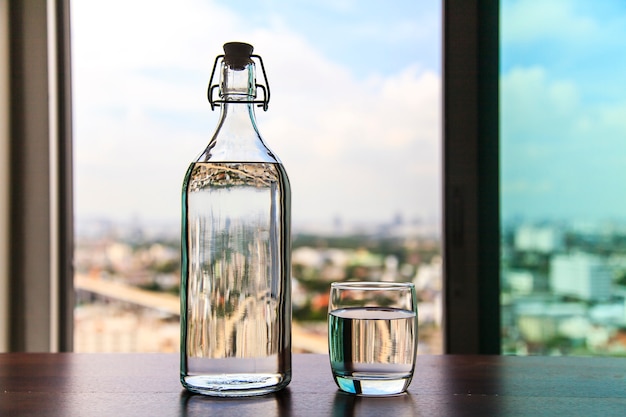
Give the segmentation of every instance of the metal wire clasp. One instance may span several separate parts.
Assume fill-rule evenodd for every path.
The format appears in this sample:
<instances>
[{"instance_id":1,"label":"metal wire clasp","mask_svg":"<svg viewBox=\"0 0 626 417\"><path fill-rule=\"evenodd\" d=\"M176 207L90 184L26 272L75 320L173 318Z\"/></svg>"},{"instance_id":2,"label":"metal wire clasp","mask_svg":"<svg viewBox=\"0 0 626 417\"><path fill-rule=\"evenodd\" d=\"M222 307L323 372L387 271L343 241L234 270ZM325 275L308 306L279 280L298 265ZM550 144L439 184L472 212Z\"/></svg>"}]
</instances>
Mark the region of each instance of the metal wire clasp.
<instances>
[{"instance_id":1,"label":"metal wire clasp","mask_svg":"<svg viewBox=\"0 0 626 417\"><path fill-rule=\"evenodd\" d=\"M249 58L255 58L259 61L264 81L264 84L255 83L255 88L263 90L263 96L262 100L249 100L237 101L237 103L252 103L257 104L258 107L262 107L264 111L267 111L270 97L270 90L268 81L262 59L259 55L252 54ZM207 92L208 99L211 106L211 111L215 110L215 107L220 107L220 103L224 103L227 101L220 99L216 100L213 98L214 90L220 88L219 84L213 84L213 80L215 75L216 69L220 65L220 61L223 61L224 57L223 54L216 57L209 82L209 86Z\"/></svg>"}]
</instances>

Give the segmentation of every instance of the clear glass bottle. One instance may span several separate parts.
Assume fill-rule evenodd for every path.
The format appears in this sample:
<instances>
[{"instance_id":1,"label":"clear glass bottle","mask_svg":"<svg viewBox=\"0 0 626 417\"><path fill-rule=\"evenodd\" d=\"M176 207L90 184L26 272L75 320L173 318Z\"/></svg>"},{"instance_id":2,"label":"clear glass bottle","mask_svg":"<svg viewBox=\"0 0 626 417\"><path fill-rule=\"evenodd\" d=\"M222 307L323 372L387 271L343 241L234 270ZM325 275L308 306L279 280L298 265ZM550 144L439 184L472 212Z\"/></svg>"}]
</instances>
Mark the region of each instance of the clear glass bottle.
<instances>
[{"instance_id":1,"label":"clear glass bottle","mask_svg":"<svg viewBox=\"0 0 626 417\"><path fill-rule=\"evenodd\" d=\"M260 57L252 54L252 45L237 42L224 44L224 54L217 57L209 85L209 100L212 107L220 106L221 113L217 128L207 147L197 160L190 165L184 180L182 195L181 351L181 384L190 391L213 396L244 396L264 394L282 389L291 381L291 338L290 187L288 178L281 162L265 144L260 135L255 121L254 106L259 105L267 109L269 89ZM265 85L256 83L254 58L261 63ZM211 84L216 67L221 67L220 86ZM258 88L264 92L262 100L256 100ZM219 100L213 100L214 90L219 88Z\"/></svg>"}]
</instances>

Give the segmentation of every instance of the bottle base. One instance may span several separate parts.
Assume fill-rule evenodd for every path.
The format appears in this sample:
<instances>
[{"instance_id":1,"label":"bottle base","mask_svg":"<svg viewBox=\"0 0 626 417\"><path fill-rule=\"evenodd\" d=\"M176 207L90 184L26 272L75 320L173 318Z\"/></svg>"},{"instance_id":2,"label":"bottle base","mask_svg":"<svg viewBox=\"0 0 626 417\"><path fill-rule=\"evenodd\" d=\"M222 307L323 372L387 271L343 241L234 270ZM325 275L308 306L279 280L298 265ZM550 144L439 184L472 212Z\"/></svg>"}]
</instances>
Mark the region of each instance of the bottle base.
<instances>
[{"instance_id":1,"label":"bottle base","mask_svg":"<svg viewBox=\"0 0 626 417\"><path fill-rule=\"evenodd\" d=\"M181 376L181 383L187 390L191 392L209 396L228 397L239 397L263 395L278 391L288 385L291 379L279 374L221 374L217 375L207 375Z\"/></svg>"}]
</instances>

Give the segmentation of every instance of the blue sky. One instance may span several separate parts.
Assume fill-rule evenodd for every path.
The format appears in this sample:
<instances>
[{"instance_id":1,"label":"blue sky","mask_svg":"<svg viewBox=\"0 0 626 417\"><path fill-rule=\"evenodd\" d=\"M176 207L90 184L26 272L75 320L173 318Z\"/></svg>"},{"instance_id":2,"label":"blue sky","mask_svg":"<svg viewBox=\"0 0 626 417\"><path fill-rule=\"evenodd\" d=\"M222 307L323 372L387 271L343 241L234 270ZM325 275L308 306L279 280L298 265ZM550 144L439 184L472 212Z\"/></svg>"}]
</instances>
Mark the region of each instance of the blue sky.
<instances>
[{"instance_id":1,"label":"blue sky","mask_svg":"<svg viewBox=\"0 0 626 417\"><path fill-rule=\"evenodd\" d=\"M572 220L589 221L626 219L626 92L626 3L615 0L591 2L581 0L521 1L506 1L501 4L501 176L502 212L504 219L523 218L530 220Z\"/></svg>"},{"instance_id":2,"label":"blue sky","mask_svg":"<svg viewBox=\"0 0 626 417\"><path fill-rule=\"evenodd\" d=\"M264 58L273 94L269 111L256 113L263 138L284 162L293 184L293 222L330 221L334 216L363 221L386 221L399 212L407 218L439 218L441 211L440 175L441 11L439 1L273 0L246 1L204 0L107 1L72 0L76 211L79 217L97 217L178 220L180 185L187 166L207 144L217 118L204 97L212 62L226 40L249 41ZM626 217L626 193L622 191L626 167L626 4L617 0L590 2L582 0L505 0L501 8L501 180L503 218L595 220Z\"/></svg>"},{"instance_id":3,"label":"blue sky","mask_svg":"<svg viewBox=\"0 0 626 417\"><path fill-rule=\"evenodd\" d=\"M326 0L317 0L286 1L282 0L234 1L221 0L217 3L227 6L244 16L256 25L268 28L278 24L298 32L311 41L330 59L353 69L356 76L364 77L374 72L389 74L401 67L405 67L415 63L417 59L426 68L440 73L441 65L441 43L436 41L441 29L441 10L436 1L430 1Z\"/></svg>"},{"instance_id":4,"label":"blue sky","mask_svg":"<svg viewBox=\"0 0 626 417\"><path fill-rule=\"evenodd\" d=\"M186 168L206 146L217 121L218 112L211 112L206 99L206 87L215 55L222 53L222 43L234 40L251 42L266 64L272 95L268 112L256 112L261 135L286 166L293 188L293 224L332 220L336 215L347 221L387 221L400 212L405 218L436 219L440 217L441 13L439 1L392 1L322 0L284 1L164 0L142 1L111 0L106 2L72 0L75 166L75 202L78 218L140 219L178 221L180 214L180 189Z\"/></svg>"}]
</instances>

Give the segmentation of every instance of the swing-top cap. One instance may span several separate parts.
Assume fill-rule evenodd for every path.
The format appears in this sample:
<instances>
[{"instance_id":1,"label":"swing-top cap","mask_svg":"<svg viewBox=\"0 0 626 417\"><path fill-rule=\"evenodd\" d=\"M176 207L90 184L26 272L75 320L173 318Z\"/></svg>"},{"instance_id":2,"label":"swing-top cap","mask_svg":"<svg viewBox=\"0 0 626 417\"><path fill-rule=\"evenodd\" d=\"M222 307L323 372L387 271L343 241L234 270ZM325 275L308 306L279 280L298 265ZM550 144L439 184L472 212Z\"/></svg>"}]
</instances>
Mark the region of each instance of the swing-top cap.
<instances>
[{"instance_id":1,"label":"swing-top cap","mask_svg":"<svg viewBox=\"0 0 626 417\"><path fill-rule=\"evenodd\" d=\"M236 69L242 70L247 65L252 62L250 58L253 52L253 46L249 44L241 42L228 42L223 45L224 53L225 53L224 58L225 63Z\"/></svg>"}]
</instances>

